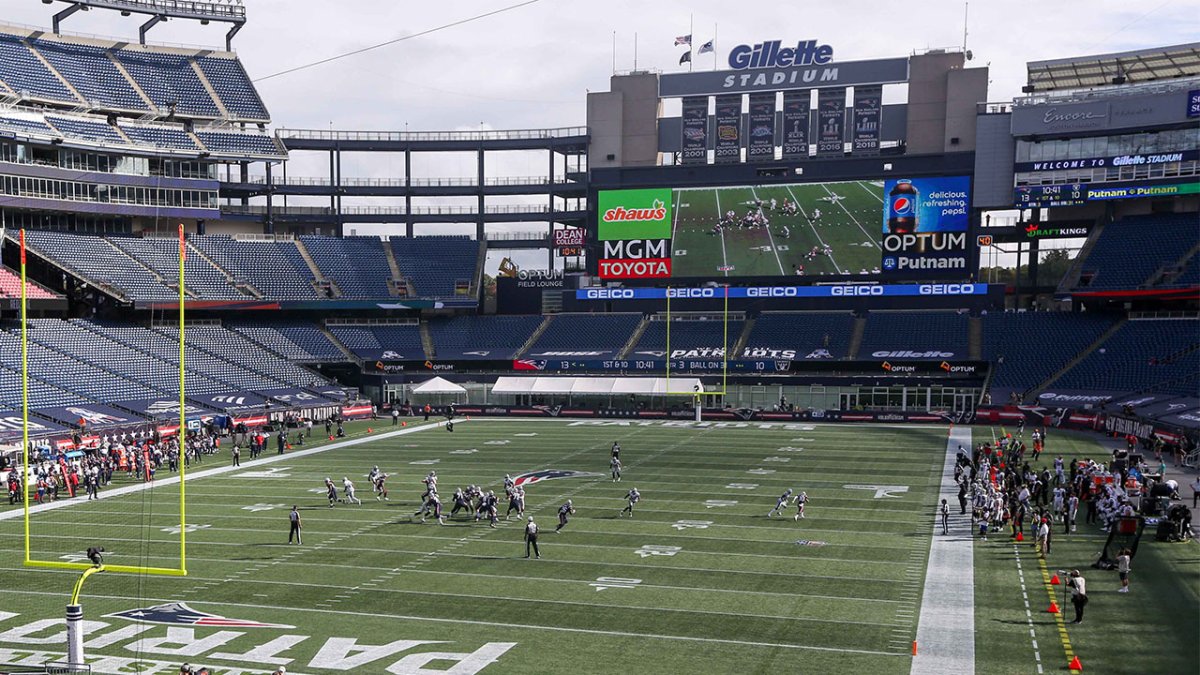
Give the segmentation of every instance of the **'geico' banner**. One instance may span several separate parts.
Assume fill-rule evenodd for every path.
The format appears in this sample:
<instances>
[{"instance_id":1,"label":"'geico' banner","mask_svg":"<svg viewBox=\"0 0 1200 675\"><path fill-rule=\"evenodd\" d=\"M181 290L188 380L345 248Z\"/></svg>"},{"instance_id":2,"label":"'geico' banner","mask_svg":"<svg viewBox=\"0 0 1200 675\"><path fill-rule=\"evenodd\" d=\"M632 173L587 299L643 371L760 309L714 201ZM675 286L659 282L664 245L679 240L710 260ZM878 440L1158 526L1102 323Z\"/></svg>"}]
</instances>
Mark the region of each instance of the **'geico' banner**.
<instances>
[{"instance_id":1,"label":"'geico' banner","mask_svg":"<svg viewBox=\"0 0 1200 675\"><path fill-rule=\"evenodd\" d=\"M988 284L956 283L932 284L856 285L852 284L820 286L771 286L716 288L711 287L671 288L585 288L576 290L576 300L612 300L616 299L649 300L671 298L699 299L728 297L732 299L759 298L821 298L844 297L900 297L983 296L988 294Z\"/></svg>"}]
</instances>

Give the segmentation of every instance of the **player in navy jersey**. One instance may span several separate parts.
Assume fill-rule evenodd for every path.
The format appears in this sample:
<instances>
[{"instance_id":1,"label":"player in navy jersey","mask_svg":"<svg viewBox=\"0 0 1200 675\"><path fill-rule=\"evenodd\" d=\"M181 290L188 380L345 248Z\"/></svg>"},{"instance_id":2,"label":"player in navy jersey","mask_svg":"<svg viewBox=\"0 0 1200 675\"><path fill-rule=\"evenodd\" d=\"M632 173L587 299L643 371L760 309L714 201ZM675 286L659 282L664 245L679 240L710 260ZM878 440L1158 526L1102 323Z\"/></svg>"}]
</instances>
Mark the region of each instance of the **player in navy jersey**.
<instances>
[{"instance_id":1,"label":"player in navy jersey","mask_svg":"<svg viewBox=\"0 0 1200 675\"><path fill-rule=\"evenodd\" d=\"M327 497L329 501L329 507L333 509L334 503L338 501L337 490L335 483L327 476L325 479L325 485Z\"/></svg>"},{"instance_id":2,"label":"player in navy jersey","mask_svg":"<svg viewBox=\"0 0 1200 675\"><path fill-rule=\"evenodd\" d=\"M782 514L794 490L790 488L777 499L777 502L775 508L768 512L767 517L771 517L775 514Z\"/></svg>"},{"instance_id":3,"label":"player in navy jersey","mask_svg":"<svg viewBox=\"0 0 1200 675\"><path fill-rule=\"evenodd\" d=\"M519 519L523 517L525 506L525 493L522 487L517 486L512 489L509 496L509 506L506 515L506 520L508 520L512 512L516 510Z\"/></svg>"},{"instance_id":4,"label":"player in navy jersey","mask_svg":"<svg viewBox=\"0 0 1200 675\"><path fill-rule=\"evenodd\" d=\"M572 500L568 499L558 510L558 518L559 522L555 530L558 534L564 526L568 523L568 516L575 513Z\"/></svg>"}]
</instances>

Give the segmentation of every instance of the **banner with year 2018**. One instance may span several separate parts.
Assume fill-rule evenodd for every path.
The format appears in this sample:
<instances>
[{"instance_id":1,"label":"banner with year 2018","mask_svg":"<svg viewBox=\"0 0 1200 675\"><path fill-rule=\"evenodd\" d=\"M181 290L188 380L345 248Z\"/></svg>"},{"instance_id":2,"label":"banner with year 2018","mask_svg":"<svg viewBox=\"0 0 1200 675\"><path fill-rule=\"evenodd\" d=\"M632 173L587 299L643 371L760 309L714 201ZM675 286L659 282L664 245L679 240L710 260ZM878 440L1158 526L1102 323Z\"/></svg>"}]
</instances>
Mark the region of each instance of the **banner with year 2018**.
<instances>
[{"instance_id":1,"label":"banner with year 2018","mask_svg":"<svg viewBox=\"0 0 1200 675\"><path fill-rule=\"evenodd\" d=\"M774 160L775 135L776 92L750 94L749 100L748 131L748 143L747 156L748 160Z\"/></svg>"},{"instance_id":2,"label":"banner with year 2018","mask_svg":"<svg viewBox=\"0 0 1200 675\"><path fill-rule=\"evenodd\" d=\"M845 122L845 102L846 90L842 87L832 89L819 89L818 94L818 119L817 156L841 156L844 152Z\"/></svg>"},{"instance_id":3,"label":"banner with year 2018","mask_svg":"<svg viewBox=\"0 0 1200 675\"><path fill-rule=\"evenodd\" d=\"M863 86L854 88L853 132L852 153L866 155L878 154L880 143L880 133L882 90L882 86Z\"/></svg>"},{"instance_id":4,"label":"banner with year 2018","mask_svg":"<svg viewBox=\"0 0 1200 675\"><path fill-rule=\"evenodd\" d=\"M806 159L809 154L809 132L811 95L810 90L784 91L782 119L782 158L786 160L791 159Z\"/></svg>"},{"instance_id":5,"label":"banner with year 2018","mask_svg":"<svg viewBox=\"0 0 1200 675\"><path fill-rule=\"evenodd\" d=\"M708 96L696 96L682 98L682 141L680 159L681 164L703 164L707 162L708 131Z\"/></svg>"},{"instance_id":6,"label":"banner with year 2018","mask_svg":"<svg viewBox=\"0 0 1200 675\"><path fill-rule=\"evenodd\" d=\"M742 99L741 94L719 96L715 98L715 141L714 162L719 163L736 163L741 161L741 115Z\"/></svg>"}]
</instances>

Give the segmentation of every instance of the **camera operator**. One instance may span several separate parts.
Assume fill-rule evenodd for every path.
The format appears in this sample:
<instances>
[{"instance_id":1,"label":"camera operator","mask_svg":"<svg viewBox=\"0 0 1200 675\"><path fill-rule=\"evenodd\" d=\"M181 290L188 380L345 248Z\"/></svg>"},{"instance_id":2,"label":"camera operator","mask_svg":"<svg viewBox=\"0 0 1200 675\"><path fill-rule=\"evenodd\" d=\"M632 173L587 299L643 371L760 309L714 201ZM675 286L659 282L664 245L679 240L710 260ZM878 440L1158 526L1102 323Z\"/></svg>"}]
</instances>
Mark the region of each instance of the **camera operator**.
<instances>
[{"instance_id":1,"label":"camera operator","mask_svg":"<svg viewBox=\"0 0 1200 675\"><path fill-rule=\"evenodd\" d=\"M1089 600L1086 591L1086 582L1078 570L1071 570L1066 584L1071 588L1072 596L1072 601L1075 611L1075 618L1071 623L1078 624L1082 623L1084 608Z\"/></svg>"}]
</instances>

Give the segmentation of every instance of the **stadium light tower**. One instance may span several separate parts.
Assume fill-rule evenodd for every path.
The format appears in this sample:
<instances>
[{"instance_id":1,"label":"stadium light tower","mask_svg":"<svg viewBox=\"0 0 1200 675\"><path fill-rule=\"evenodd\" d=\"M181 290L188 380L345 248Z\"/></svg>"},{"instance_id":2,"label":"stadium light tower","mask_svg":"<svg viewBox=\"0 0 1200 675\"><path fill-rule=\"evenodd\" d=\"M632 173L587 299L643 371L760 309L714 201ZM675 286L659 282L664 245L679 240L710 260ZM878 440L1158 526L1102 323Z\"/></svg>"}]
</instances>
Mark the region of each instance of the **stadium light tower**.
<instances>
[{"instance_id":1,"label":"stadium light tower","mask_svg":"<svg viewBox=\"0 0 1200 675\"><path fill-rule=\"evenodd\" d=\"M205 26L212 21L233 24L226 36L226 49L232 51L232 39L246 22L246 15L242 0L41 0L45 5L56 1L65 2L71 5L53 16L53 32L59 34L61 21L81 10L87 11L92 8L118 10L124 17L134 13L149 15L150 19L139 27L139 39L141 44L146 44L146 34L153 26L170 18L195 19Z\"/></svg>"}]
</instances>

